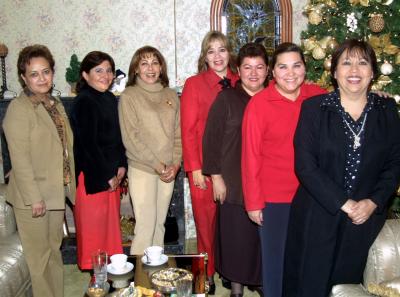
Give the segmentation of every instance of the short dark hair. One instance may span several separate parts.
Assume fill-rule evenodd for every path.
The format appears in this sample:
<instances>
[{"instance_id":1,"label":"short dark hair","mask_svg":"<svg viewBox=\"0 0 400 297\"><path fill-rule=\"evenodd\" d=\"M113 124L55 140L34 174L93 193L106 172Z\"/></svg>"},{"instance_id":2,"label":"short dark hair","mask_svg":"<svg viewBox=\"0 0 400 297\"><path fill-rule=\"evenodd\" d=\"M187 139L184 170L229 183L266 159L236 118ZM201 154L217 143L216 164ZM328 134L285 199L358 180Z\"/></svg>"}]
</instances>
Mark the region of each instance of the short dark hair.
<instances>
[{"instance_id":1,"label":"short dark hair","mask_svg":"<svg viewBox=\"0 0 400 297\"><path fill-rule=\"evenodd\" d=\"M85 80L83 76L83 72L88 73L90 72L90 70L99 65L105 61L109 62L112 68L113 73L115 73L115 64L113 59L109 54L99 51L92 51L87 54L82 61L80 65L79 76L79 81L78 81L75 89L78 94L82 88L87 85L87 81Z\"/></svg>"},{"instance_id":2,"label":"short dark hair","mask_svg":"<svg viewBox=\"0 0 400 297\"><path fill-rule=\"evenodd\" d=\"M46 46L38 44L34 44L36 45L31 45L24 48L20 51L17 62L17 66L19 79L22 86L25 87L25 82L21 79L21 75L25 75L26 70L26 66L29 65L32 58L36 58L40 57L43 58L49 63L51 71L54 73L54 69L55 63L54 59L50 51Z\"/></svg>"},{"instance_id":3,"label":"short dark hair","mask_svg":"<svg viewBox=\"0 0 400 297\"><path fill-rule=\"evenodd\" d=\"M134 54L131 60L130 67L129 65L128 80L126 86L132 86L136 84L136 76L139 65L141 59L147 56L155 56L160 64L161 68L161 72L159 78L161 84L165 87L169 87L169 78L168 78L166 61L165 59L159 50L151 46L145 46L138 49Z\"/></svg>"},{"instance_id":4,"label":"short dark hair","mask_svg":"<svg viewBox=\"0 0 400 297\"><path fill-rule=\"evenodd\" d=\"M335 78L335 74L338 64L338 62L343 53L347 53L347 55L358 55L367 61L371 66L374 76L374 80L378 74L378 67L376 55L371 45L366 42L355 39L347 39L336 49L332 55L330 74L331 72L331 81L335 88L339 87Z\"/></svg>"},{"instance_id":5,"label":"short dark hair","mask_svg":"<svg viewBox=\"0 0 400 297\"><path fill-rule=\"evenodd\" d=\"M261 57L264 62L268 70L268 56L267 52L265 48L262 44L258 43L255 43L251 42L253 43L248 43L242 46L239 51L237 56L236 63L239 68L242 64L244 59L250 57L250 58ZM268 74L267 72L267 76L263 84L265 86L269 85L268 84Z\"/></svg>"},{"instance_id":6,"label":"short dark hair","mask_svg":"<svg viewBox=\"0 0 400 297\"><path fill-rule=\"evenodd\" d=\"M306 65L306 64L303 51L302 50L299 46L293 43L287 42L283 43L281 43L275 50L273 54L271 64L271 68L273 69L277 62L278 56L284 53L293 52L297 53L299 54L304 65Z\"/></svg>"},{"instance_id":7,"label":"short dark hair","mask_svg":"<svg viewBox=\"0 0 400 297\"><path fill-rule=\"evenodd\" d=\"M244 59L248 57L261 57L267 66L268 64L268 55L265 48L262 44L258 43L247 43L241 47L237 56L237 65L238 67L242 64Z\"/></svg>"}]
</instances>

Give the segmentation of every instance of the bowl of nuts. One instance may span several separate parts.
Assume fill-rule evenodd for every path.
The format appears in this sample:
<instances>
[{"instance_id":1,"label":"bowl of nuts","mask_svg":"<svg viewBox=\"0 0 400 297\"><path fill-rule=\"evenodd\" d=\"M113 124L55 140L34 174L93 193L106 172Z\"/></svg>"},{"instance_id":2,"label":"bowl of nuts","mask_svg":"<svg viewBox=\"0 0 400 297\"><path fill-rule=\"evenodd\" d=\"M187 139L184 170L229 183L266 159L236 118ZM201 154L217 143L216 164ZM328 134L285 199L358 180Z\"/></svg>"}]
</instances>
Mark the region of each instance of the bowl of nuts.
<instances>
[{"instance_id":1,"label":"bowl of nuts","mask_svg":"<svg viewBox=\"0 0 400 297\"><path fill-rule=\"evenodd\" d=\"M188 280L193 280L193 274L187 270L179 268L167 268L154 272L151 276L151 282L154 288L159 291L165 293L170 293L176 291L176 286L178 281L183 279Z\"/></svg>"}]
</instances>

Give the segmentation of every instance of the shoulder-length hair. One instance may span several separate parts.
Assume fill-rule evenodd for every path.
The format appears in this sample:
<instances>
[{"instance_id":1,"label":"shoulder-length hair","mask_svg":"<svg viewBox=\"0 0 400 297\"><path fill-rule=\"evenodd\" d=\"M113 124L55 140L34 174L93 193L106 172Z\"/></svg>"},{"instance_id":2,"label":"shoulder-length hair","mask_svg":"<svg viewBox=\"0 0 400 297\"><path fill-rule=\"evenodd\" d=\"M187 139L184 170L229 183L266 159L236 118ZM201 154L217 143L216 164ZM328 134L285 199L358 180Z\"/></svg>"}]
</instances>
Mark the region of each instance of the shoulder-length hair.
<instances>
[{"instance_id":1,"label":"shoulder-length hair","mask_svg":"<svg viewBox=\"0 0 400 297\"><path fill-rule=\"evenodd\" d=\"M361 57L367 61L371 66L374 75L373 79L376 79L378 72L378 67L376 55L374 50L371 45L364 41L360 41L356 39L349 39L340 44L339 46L332 55L331 66L330 73L331 71L331 80L334 87L337 88L338 86L337 79L336 81L335 75L340 57L344 54L351 56L356 55Z\"/></svg>"},{"instance_id":2,"label":"shoulder-length hair","mask_svg":"<svg viewBox=\"0 0 400 297\"><path fill-rule=\"evenodd\" d=\"M207 70L208 66L206 60L207 53L209 49L212 42L217 40L221 42L228 51L229 55L229 67L232 72L236 72L236 68L234 55L232 49L232 48L227 37L222 33L218 31L211 31L207 33L203 39L201 46L201 50L200 55L198 61L198 71L199 73Z\"/></svg>"},{"instance_id":3,"label":"shoulder-length hair","mask_svg":"<svg viewBox=\"0 0 400 297\"><path fill-rule=\"evenodd\" d=\"M134 54L131 60L130 67L129 65L128 80L126 86L132 86L136 84L136 77L139 66L140 60L145 57L152 56L156 57L161 67L161 72L159 78L161 84L165 87L169 87L169 79L167 73L167 65L165 59L159 50L151 46L145 46L138 49Z\"/></svg>"},{"instance_id":4,"label":"shoulder-length hair","mask_svg":"<svg viewBox=\"0 0 400 297\"><path fill-rule=\"evenodd\" d=\"M110 63L112 70L113 73L115 73L115 65L114 61L112 57L106 53L99 51L92 51L87 54L82 61L80 65L79 76L79 81L78 81L75 89L76 93L79 93L82 88L87 85L87 82L83 76L83 72L89 74L90 70L99 65L105 61L107 61Z\"/></svg>"}]
</instances>

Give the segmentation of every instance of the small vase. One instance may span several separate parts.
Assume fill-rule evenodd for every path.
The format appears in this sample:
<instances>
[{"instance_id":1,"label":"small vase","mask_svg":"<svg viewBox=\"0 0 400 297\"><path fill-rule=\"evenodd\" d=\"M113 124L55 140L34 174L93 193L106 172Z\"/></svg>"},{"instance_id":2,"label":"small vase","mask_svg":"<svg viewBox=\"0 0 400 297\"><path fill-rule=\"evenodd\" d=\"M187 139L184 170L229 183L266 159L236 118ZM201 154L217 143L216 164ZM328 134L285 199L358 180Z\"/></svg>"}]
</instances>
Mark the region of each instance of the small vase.
<instances>
[{"instance_id":1,"label":"small vase","mask_svg":"<svg viewBox=\"0 0 400 297\"><path fill-rule=\"evenodd\" d=\"M70 95L73 96L73 97L77 95L76 90L76 88L77 82L69 82L70 88Z\"/></svg>"}]
</instances>

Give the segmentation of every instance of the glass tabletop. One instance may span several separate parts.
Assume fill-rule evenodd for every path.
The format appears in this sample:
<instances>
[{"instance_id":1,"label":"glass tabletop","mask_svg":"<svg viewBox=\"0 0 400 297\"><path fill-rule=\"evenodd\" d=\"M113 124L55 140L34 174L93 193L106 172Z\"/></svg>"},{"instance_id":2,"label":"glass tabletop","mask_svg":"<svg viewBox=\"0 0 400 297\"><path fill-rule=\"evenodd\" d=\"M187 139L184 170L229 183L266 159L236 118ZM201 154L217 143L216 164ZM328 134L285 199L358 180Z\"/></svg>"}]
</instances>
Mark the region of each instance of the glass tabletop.
<instances>
[{"instance_id":1,"label":"glass tabletop","mask_svg":"<svg viewBox=\"0 0 400 297\"><path fill-rule=\"evenodd\" d=\"M110 284L110 290L107 296L111 297L115 297L119 296L118 292L129 286L131 282L135 281L135 286L139 286L147 288L152 288L151 279L151 275L159 270L172 267L185 269L189 271L193 274L193 294L200 295L205 295L208 287L206 283L207 279L206 275L207 259L207 254L186 254L184 255L167 255L168 257L167 261L160 265L152 265L146 264L146 259L141 255L132 255L128 256L128 262L133 264L133 269L126 273L118 275L116 274L108 273L108 281Z\"/></svg>"}]
</instances>

